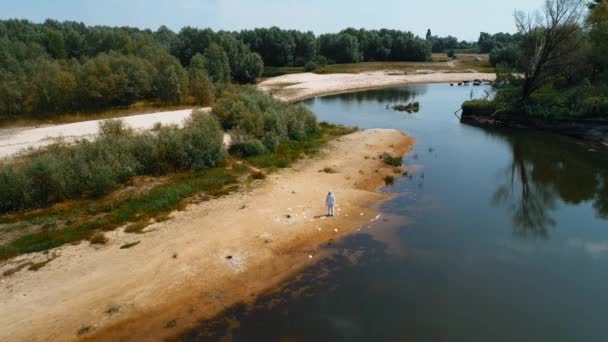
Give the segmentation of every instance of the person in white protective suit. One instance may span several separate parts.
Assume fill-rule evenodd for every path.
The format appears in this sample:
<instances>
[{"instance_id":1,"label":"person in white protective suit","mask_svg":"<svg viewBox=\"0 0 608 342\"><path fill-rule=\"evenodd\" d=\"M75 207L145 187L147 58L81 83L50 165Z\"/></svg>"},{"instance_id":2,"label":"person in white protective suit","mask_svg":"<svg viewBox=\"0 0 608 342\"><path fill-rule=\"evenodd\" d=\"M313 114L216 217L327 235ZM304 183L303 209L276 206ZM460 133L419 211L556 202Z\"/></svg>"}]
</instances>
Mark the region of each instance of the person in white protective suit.
<instances>
[{"instance_id":1,"label":"person in white protective suit","mask_svg":"<svg viewBox=\"0 0 608 342\"><path fill-rule=\"evenodd\" d=\"M336 199L332 191L329 191L326 197L325 203L328 208L328 211L327 216L333 217L334 215L334 211L336 203Z\"/></svg>"}]
</instances>

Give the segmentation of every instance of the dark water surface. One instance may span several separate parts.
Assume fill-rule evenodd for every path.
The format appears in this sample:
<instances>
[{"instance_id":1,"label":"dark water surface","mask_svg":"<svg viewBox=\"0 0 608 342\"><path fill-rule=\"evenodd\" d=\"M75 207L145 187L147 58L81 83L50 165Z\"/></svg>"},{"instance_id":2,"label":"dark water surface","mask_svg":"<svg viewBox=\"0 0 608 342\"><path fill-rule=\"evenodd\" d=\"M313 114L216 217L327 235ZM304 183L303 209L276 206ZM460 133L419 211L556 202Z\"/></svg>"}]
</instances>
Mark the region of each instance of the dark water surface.
<instances>
[{"instance_id":1,"label":"dark water surface","mask_svg":"<svg viewBox=\"0 0 608 342\"><path fill-rule=\"evenodd\" d=\"M381 207L382 220L351 235L333 247L334 255L305 271L281 290L258 299L254 307L235 307L222 317L184 335L183 340L215 340L226 337L239 341L608 341L608 153L595 151L576 141L552 135L527 131L490 131L460 124L453 113L464 99L483 96L483 87L452 87L442 84L412 86L317 98L303 102L323 121L367 128L377 127L401 129L418 139L413 152L404 162L420 166L387 190L398 195ZM386 105L415 101L420 101L420 113L410 114L386 110Z\"/></svg>"}]
</instances>

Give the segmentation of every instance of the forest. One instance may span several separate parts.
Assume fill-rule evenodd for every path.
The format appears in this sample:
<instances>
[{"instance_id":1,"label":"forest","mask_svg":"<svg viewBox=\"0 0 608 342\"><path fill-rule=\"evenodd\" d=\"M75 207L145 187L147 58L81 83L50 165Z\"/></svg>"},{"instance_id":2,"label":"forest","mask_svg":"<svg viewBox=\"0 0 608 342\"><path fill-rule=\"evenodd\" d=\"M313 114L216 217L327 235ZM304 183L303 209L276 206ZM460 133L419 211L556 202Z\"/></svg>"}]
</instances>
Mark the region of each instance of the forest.
<instances>
[{"instance_id":1,"label":"forest","mask_svg":"<svg viewBox=\"0 0 608 342\"><path fill-rule=\"evenodd\" d=\"M166 105L209 105L215 100L218 85L226 82L253 83L262 73L264 66L306 66L308 70L314 70L315 65L369 61L428 61L432 53L456 50L477 50L481 45L485 51L505 45L503 35L481 34L479 43L459 41L453 37L436 37L429 31L426 38L421 38L410 32L384 29L380 30L347 29L337 33L316 35L311 32L284 30L275 27L231 32L185 27L177 33L164 26L155 31L126 27L87 26L78 22L60 22L48 19L43 23L12 19L0 21L0 117L7 118L21 116L36 117L75 112L86 113L127 106L142 101Z\"/></svg>"},{"instance_id":2,"label":"forest","mask_svg":"<svg viewBox=\"0 0 608 342\"><path fill-rule=\"evenodd\" d=\"M530 117L542 119L595 119L608 116L608 0L596 0L587 4L580 0L548 0L543 8L535 13L516 12L515 19L519 32L508 40L502 41L490 51L491 62L497 66L497 94L494 100L476 101L466 102L463 106L464 113L500 115L515 118Z\"/></svg>"}]
</instances>

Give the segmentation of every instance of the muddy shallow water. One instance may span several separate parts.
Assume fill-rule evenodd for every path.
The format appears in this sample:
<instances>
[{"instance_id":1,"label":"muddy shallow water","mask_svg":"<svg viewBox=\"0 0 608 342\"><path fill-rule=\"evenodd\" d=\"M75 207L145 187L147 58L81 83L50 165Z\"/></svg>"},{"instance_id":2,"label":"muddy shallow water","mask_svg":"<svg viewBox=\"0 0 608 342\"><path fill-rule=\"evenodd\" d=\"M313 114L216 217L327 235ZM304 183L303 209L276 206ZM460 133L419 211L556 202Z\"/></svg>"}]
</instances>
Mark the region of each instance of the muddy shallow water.
<instances>
[{"instance_id":1,"label":"muddy shallow water","mask_svg":"<svg viewBox=\"0 0 608 342\"><path fill-rule=\"evenodd\" d=\"M430 84L315 98L304 102L321 120L366 128L377 127L401 129L418 139L414 151L405 161L411 171L386 190L397 196L380 207L381 218L327 248L333 255L309 268L274 292L259 298L252 304L230 308L222 315L181 336L184 341L217 340L223 337L239 341L602 341L608 340L608 168L608 154L571 139L532 131L485 130L460 124L453 113L464 99L485 96L485 87L453 87L443 84ZM385 107L419 100L421 109L418 113L397 112Z\"/></svg>"}]
</instances>

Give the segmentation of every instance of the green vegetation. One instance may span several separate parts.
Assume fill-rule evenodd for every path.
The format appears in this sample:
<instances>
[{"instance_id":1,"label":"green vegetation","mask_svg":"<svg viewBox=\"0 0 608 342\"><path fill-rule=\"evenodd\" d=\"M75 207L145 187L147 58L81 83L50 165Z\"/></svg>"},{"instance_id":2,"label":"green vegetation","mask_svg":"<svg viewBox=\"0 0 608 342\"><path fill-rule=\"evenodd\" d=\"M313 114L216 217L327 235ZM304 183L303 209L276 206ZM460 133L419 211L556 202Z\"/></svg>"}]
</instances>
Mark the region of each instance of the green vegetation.
<instances>
[{"instance_id":1,"label":"green vegetation","mask_svg":"<svg viewBox=\"0 0 608 342\"><path fill-rule=\"evenodd\" d=\"M432 43L431 49L433 53L442 53L451 51L454 52L469 53L473 53L478 52L478 45L474 42L460 41L456 38L451 36L443 37L433 36L430 29L426 32L426 40Z\"/></svg>"},{"instance_id":2,"label":"green vegetation","mask_svg":"<svg viewBox=\"0 0 608 342\"><path fill-rule=\"evenodd\" d=\"M379 157L385 164L393 166L398 167L402 165L403 161L402 157L398 156L395 156L387 152L383 152Z\"/></svg>"},{"instance_id":3,"label":"green vegetation","mask_svg":"<svg viewBox=\"0 0 608 342\"><path fill-rule=\"evenodd\" d=\"M499 110L502 116L523 117L534 117L548 119L608 118L608 35L608 1L596 0L590 6L586 16L581 0L548 0L537 21L522 13L516 15L517 25L520 31L509 45L496 47L491 53L492 64L499 63L497 69L497 81L498 93L493 101L468 101L463 106L464 114L491 114Z\"/></svg>"},{"instance_id":4,"label":"green vegetation","mask_svg":"<svg viewBox=\"0 0 608 342\"><path fill-rule=\"evenodd\" d=\"M478 43L459 42L453 37L442 38L430 35L425 39L416 36L410 32L384 29L370 30L349 28L336 33L316 36L312 33L277 28L245 30L238 33L186 27L176 33L163 26L155 31L126 27L87 26L82 23L50 20L38 25L25 20L0 20L0 118L38 118L71 113L96 113L116 108L127 108L138 103L149 105L208 105L213 103L217 85L226 82L252 83L263 74L267 77L290 72L315 71L319 68L337 63L393 61L425 62L431 60L433 52L477 52L477 45L501 47L504 43L503 34L492 38L502 43L488 44L484 33ZM292 69L274 69L285 66ZM272 66L265 70L264 65Z\"/></svg>"},{"instance_id":5,"label":"green vegetation","mask_svg":"<svg viewBox=\"0 0 608 342\"><path fill-rule=\"evenodd\" d=\"M135 175L159 175L182 170L200 170L217 165L226 155L223 144L223 132L216 119L202 112L194 112L183 128L175 126L159 126L150 131L138 132L128 128L120 121L111 120L103 122L100 126L100 136L93 141L81 140L73 144L59 142L45 149L22 158L18 163L0 165L0 212L43 207L68 199L76 199L103 195L115 189L118 185L127 183Z\"/></svg>"},{"instance_id":6,"label":"green vegetation","mask_svg":"<svg viewBox=\"0 0 608 342\"><path fill-rule=\"evenodd\" d=\"M0 113L0 117L42 116L75 112L95 112L117 107L125 107L140 101L159 102L166 104L208 105L213 101L214 88L208 78L216 82L233 81L245 83L252 82L261 75L263 64L261 58L231 33L194 29L187 26L177 34L163 26L154 32L132 28L88 27L81 23L49 20L40 25L23 20L0 20Z\"/></svg>"},{"instance_id":7,"label":"green vegetation","mask_svg":"<svg viewBox=\"0 0 608 342\"><path fill-rule=\"evenodd\" d=\"M496 102L489 100L471 100L463 103L462 108L464 115L488 115L492 114L496 112Z\"/></svg>"},{"instance_id":8,"label":"green vegetation","mask_svg":"<svg viewBox=\"0 0 608 342\"><path fill-rule=\"evenodd\" d=\"M395 180L394 176L388 175L384 177L384 181L386 186L388 186L393 185Z\"/></svg>"},{"instance_id":9,"label":"green vegetation","mask_svg":"<svg viewBox=\"0 0 608 342\"><path fill-rule=\"evenodd\" d=\"M233 87L225 90L222 97L213 108L212 113L219 121L224 129L231 132L232 142L231 151L243 157L251 157L276 151L280 145L289 141L301 141L317 131L317 123L314 114L302 106L289 104L275 100L271 96L258 91L251 87Z\"/></svg>"}]
</instances>

